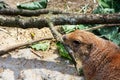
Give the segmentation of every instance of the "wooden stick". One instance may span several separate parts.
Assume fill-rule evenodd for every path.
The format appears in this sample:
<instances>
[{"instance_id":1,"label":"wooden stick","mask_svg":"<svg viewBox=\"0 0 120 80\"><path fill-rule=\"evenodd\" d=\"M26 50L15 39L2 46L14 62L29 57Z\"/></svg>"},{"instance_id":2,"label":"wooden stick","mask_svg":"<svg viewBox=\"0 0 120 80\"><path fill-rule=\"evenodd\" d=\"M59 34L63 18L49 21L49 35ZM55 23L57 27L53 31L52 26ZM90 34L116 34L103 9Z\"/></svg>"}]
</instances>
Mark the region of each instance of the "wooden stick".
<instances>
[{"instance_id":1,"label":"wooden stick","mask_svg":"<svg viewBox=\"0 0 120 80\"><path fill-rule=\"evenodd\" d=\"M84 30L90 31L102 28L106 27L119 26L120 28L120 24L103 24L105 25L100 25L90 28Z\"/></svg>"},{"instance_id":2,"label":"wooden stick","mask_svg":"<svg viewBox=\"0 0 120 80\"><path fill-rule=\"evenodd\" d=\"M21 47L25 47L34 43L45 40L50 40L54 38L52 37L48 37L50 38L45 38L37 40L29 41L31 42L26 42L18 44L11 46L8 47L4 49L0 50L0 56L4 55L5 54L9 54L7 53Z\"/></svg>"},{"instance_id":3,"label":"wooden stick","mask_svg":"<svg viewBox=\"0 0 120 80\"><path fill-rule=\"evenodd\" d=\"M72 56L73 52L64 42L62 38L62 36L55 28L52 22L51 20L50 22L50 15L48 15L47 21L51 31L55 39L57 39L57 41L60 41L63 45L71 58L74 65L77 70L76 64L76 61L74 57Z\"/></svg>"}]
</instances>

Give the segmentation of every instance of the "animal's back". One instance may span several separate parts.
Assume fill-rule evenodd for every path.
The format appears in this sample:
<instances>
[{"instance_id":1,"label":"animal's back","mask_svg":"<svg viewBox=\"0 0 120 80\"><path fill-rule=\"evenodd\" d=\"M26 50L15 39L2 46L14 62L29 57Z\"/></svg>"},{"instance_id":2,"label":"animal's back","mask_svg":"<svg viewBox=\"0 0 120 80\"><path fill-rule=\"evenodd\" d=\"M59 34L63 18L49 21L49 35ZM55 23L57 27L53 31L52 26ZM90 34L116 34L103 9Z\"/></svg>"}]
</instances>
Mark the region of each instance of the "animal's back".
<instances>
[{"instance_id":1,"label":"animal's back","mask_svg":"<svg viewBox=\"0 0 120 80\"><path fill-rule=\"evenodd\" d=\"M87 77L88 77L88 80L120 80L120 49L114 44L112 42L106 41L107 44L106 45L105 49L102 51L101 51L94 53L95 52L91 53L91 57L90 57L88 62L90 61L90 63L85 64L87 63L83 63ZM89 72L92 70L93 70L93 72ZM90 70L88 71L86 71L86 70ZM95 57L94 55L95 53Z\"/></svg>"},{"instance_id":2,"label":"animal's back","mask_svg":"<svg viewBox=\"0 0 120 80\"><path fill-rule=\"evenodd\" d=\"M100 62L99 64L98 62L98 65L96 69L97 70L95 75L94 75L93 79L90 79L92 80L96 79L94 80L120 80L120 50L116 49L116 45L115 48L114 48L109 51L105 50L107 51L103 52L102 58L103 57ZM115 45L111 46L114 47L114 46ZM109 45L108 48L110 47Z\"/></svg>"}]
</instances>

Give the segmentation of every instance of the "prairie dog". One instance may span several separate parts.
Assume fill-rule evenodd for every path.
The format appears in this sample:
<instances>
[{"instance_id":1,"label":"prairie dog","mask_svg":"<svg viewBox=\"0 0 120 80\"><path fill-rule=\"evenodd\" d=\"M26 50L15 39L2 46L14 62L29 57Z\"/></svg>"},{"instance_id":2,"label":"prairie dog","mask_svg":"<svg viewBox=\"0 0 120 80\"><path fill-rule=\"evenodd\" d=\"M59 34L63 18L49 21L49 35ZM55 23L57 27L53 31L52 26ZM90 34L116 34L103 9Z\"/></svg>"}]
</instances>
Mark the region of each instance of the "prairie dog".
<instances>
[{"instance_id":1,"label":"prairie dog","mask_svg":"<svg viewBox=\"0 0 120 80\"><path fill-rule=\"evenodd\" d=\"M86 80L120 80L120 47L114 44L114 43L107 40L105 40L93 34L93 33L82 30L77 30L73 32L65 35L64 34L63 39L66 45L68 45L74 52L73 56L78 59L82 62L84 74L86 78Z\"/></svg>"}]
</instances>

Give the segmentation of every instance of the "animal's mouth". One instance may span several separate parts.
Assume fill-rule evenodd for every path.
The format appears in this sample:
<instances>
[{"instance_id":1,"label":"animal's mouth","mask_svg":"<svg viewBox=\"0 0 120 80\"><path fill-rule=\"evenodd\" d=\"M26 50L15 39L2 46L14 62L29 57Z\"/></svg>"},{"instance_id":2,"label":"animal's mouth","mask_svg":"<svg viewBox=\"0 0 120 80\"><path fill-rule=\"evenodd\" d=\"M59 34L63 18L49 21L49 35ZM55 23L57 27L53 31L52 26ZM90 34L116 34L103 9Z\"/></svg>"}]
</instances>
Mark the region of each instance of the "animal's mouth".
<instances>
[{"instance_id":1,"label":"animal's mouth","mask_svg":"<svg viewBox=\"0 0 120 80\"><path fill-rule=\"evenodd\" d=\"M64 45L70 56L75 67L79 75L79 69L81 64L80 63L77 59L74 54L75 54L73 50L67 45Z\"/></svg>"},{"instance_id":2,"label":"animal's mouth","mask_svg":"<svg viewBox=\"0 0 120 80\"><path fill-rule=\"evenodd\" d=\"M64 44L64 45L70 56L74 65L76 66L77 62L76 64L76 59L74 55L74 52L68 45Z\"/></svg>"}]
</instances>

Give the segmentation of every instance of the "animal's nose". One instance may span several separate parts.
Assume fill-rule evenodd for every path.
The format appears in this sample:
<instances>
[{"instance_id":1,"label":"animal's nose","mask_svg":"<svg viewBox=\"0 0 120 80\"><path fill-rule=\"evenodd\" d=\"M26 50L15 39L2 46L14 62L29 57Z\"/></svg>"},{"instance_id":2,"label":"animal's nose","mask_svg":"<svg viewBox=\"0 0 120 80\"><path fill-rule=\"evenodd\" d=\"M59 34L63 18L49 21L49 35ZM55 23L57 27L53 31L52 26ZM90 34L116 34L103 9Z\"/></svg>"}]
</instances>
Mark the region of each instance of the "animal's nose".
<instances>
[{"instance_id":1,"label":"animal's nose","mask_svg":"<svg viewBox=\"0 0 120 80\"><path fill-rule=\"evenodd\" d=\"M66 35L63 35L62 39L65 41L66 39Z\"/></svg>"}]
</instances>

